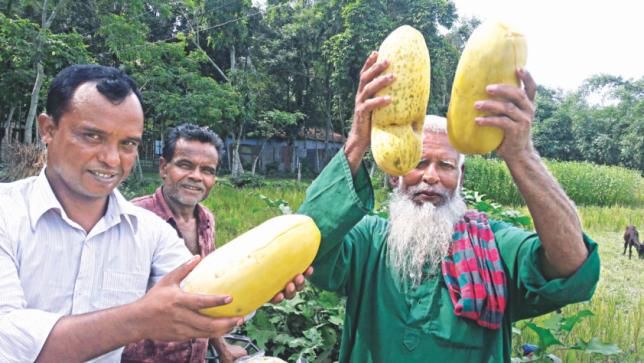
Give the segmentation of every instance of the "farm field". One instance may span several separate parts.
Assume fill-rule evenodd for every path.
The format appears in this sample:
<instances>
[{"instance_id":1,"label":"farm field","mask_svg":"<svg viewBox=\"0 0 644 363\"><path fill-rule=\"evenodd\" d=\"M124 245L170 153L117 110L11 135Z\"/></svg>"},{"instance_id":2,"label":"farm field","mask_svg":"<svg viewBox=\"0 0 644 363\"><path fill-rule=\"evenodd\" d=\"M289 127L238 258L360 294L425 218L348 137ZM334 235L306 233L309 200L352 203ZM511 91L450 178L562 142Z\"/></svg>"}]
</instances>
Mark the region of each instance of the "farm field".
<instances>
[{"instance_id":1,"label":"farm field","mask_svg":"<svg viewBox=\"0 0 644 363\"><path fill-rule=\"evenodd\" d=\"M572 316L583 310L590 310L594 315L580 320L570 334L560 336L563 343L574 344L579 338L587 342L594 337L605 343L615 343L623 353L606 357L561 349L562 347L552 346L548 349L567 362L644 362L644 272L644 260L630 259L623 255L623 230L627 222L641 225L644 220L644 208L583 206L579 210L586 232L598 243L602 267L600 280L593 301L565 307L562 312L563 317ZM219 182L205 204L215 212L217 220L217 244L220 245L267 219L281 213L278 208L269 206L260 196L264 196L274 202L284 201L295 211L303 200L309 181L299 184L292 180L270 181L266 187L237 189L224 179ZM538 343L538 337L531 331L525 328L513 338L516 350L523 343ZM266 331L268 346L280 352L289 352L284 348L276 348L279 334L289 334L288 328L284 331ZM552 318L551 314L535 319L535 323L542 324ZM377 190L376 195L379 202L386 198L386 191ZM306 293L304 298L318 295ZM516 327L521 328L525 322L519 322ZM294 313L281 311L286 316ZM518 210L525 212L525 208L517 207ZM270 330L268 324L265 329Z\"/></svg>"}]
</instances>

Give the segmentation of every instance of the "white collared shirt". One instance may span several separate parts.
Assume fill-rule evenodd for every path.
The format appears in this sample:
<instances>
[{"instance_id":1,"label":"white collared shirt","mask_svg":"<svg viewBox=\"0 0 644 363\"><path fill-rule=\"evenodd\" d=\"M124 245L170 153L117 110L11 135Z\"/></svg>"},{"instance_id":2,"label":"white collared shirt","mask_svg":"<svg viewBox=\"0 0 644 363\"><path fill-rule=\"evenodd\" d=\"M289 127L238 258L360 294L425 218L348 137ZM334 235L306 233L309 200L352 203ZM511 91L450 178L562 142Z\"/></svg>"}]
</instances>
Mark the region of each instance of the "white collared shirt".
<instances>
[{"instance_id":1,"label":"white collared shirt","mask_svg":"<svg viewBox=\"0 0 644 363\"><path fill-rule=\"evenodd\" d=\"M0 185L0 362L33 362L37 357L55 323L64 315L75 315L127 304L138 299L164 275L189 259L191 255L173 228L153 213L129 203L117 190L110 194L106 213L88 234L79 225L68 218L48 183L43 170L39 176ZM96 362L120 362L121 348L99 357Z\"/></svg>"}]
</instances>

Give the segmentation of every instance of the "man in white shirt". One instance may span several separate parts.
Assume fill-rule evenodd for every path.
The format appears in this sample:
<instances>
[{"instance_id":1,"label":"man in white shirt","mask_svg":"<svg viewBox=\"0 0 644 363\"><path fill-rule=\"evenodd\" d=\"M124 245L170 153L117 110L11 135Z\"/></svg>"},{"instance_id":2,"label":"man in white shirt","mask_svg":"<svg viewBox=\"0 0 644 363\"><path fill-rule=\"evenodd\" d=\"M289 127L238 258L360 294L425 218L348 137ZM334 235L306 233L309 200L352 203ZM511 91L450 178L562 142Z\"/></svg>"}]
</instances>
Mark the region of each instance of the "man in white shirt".
<instances>
[{"instance_id":1,"label":"man in white shirt","mask_svg":"<svg viewBox=\"0 0 644 363\"><path fill-rule=\"evenodd\" d=\"M75 362L84 361L119 362L123 345L146 338L160 340L184 340L193 338L221 336L243 322L243 317L213 318L199 314L198 309L230 303L230 296L189 294L180 290L179 283L201 259L197 256L193 257L172 228L152 213L127 202L116 189L129 173L135 161L143 129L143 113L140 95L134 82L120 70L94 65L77 65L65 69L56 76L49 90L46 113L38 117L40 135L47 148L48 166L37 176L0 186L0 362Z\"/></svg>"}]
</instances>

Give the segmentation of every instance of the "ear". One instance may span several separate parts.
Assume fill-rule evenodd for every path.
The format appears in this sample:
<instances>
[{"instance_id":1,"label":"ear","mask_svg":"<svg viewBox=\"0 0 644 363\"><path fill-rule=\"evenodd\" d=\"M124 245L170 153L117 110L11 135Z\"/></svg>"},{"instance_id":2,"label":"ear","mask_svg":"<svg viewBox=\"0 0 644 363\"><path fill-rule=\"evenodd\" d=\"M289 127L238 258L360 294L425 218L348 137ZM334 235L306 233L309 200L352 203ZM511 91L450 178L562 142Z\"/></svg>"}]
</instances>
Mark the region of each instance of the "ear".
<instances>
[{"instance_id":1,"label":"ear","mask_svg":"<svg viewBox=\"0 0 644 363\"><path fill-rule=\"evenodd\" d=\"M459 184L462 187L464 184L465 165L465 163L464 162L462 166L461 165L461 170Z\"/></svg>"},{"instance_id":2,"label":"ear","mask_svg":"<svg viewBox=\"0 0 644 363\"><path fill-rule=\"evenodd\" d=\"M45 145L50 143L57 128L57 126L51 116L45 113L41 113L37 118L38 124L38 129L39 135Z\"/></svg>"},{"instance_id":3,"label":"ear","mask_svg":"<svg viewBox=\"0 0 644 363\"><path fill-rule=\"evenodd\" d=\"M162 155L159 159L159 174L162 179L165 179L165 177L167 174L166 169L166 165L167 167L168 163Z\"/></svg>"}]
</instances>

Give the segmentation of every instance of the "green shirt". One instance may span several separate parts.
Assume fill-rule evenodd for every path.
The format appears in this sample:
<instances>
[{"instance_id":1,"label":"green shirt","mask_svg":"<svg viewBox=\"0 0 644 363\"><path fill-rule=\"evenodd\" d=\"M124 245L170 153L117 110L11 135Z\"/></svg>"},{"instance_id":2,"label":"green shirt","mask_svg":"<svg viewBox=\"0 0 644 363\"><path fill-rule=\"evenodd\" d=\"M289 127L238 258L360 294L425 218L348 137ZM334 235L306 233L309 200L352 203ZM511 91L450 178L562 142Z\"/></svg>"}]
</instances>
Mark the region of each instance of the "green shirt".
<instances>
[{"instance_id":1,"label":"green shirt","mask_svg":"<svg viewBox=\"0 0 644 363\"><path fill-rule=\"evenodd\" d=\"M591 299L599 276L599 259L596 243L584 235L589 255L582 267L569 278L547 280L541 272L539 260L541 245L537 235L502 222L490 221L500 253L508 282L508 303L501 329L493 330L478 326L474 321L455 316L447 288L440 274L426 280L415 288L400 285L393 277L386 263L386 241L388 220L374 216L365 216L373 206L373 191L366 169L362 166L354 180L342 149L307 190L306 199L298 212L313 217L322 234L321 246L313 264L315 271L310 280L318 287L336 292L346 297L346 310L339 362L509 362L511 355L511 322L536 316L552 311L567 304Z\"/></svg>"}]
</instances>

